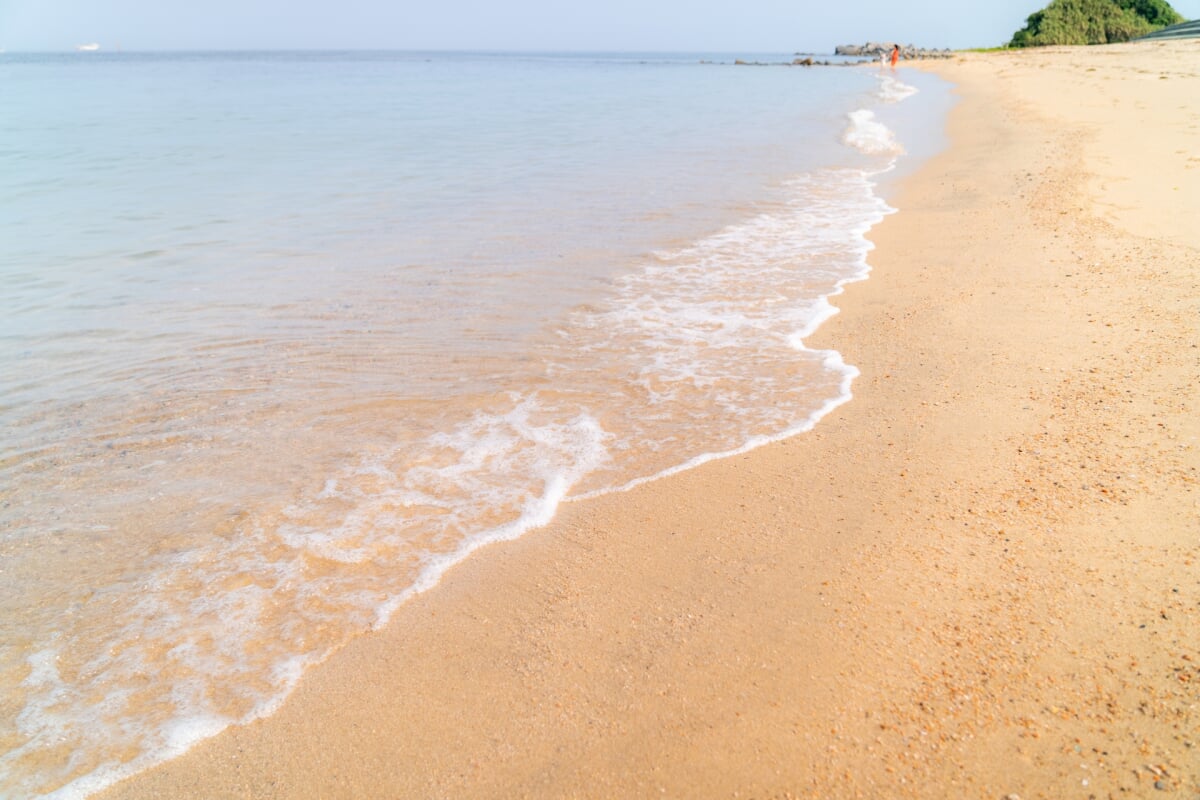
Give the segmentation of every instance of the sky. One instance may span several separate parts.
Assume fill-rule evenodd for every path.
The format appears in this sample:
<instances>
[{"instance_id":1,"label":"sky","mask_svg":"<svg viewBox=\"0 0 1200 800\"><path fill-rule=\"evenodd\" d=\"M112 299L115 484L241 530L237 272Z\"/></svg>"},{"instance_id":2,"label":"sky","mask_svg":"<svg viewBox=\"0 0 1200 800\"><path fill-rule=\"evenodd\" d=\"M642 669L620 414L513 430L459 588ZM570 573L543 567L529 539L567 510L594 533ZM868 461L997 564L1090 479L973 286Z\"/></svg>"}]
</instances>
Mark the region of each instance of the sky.
<instances>
[{"instance_id":1,"label":"sky","mask_svg":"<svg viewBox=\"0 0 1200 800\"><path fill-rule=\"evenodd\" d=\"M0 0L0 47L9 51L64 51L93 41L106 50L315 49L658 51L745 53L831 52L835 45L871 41L899 41L925 47L961 48L1000 45L1048 0L991 0L970 4L957 0L594 0L587 2L559 0ZM1200 18L1200 0L1174 0L1173 5L1187 19Z\"/></svg>"}]
</instances>

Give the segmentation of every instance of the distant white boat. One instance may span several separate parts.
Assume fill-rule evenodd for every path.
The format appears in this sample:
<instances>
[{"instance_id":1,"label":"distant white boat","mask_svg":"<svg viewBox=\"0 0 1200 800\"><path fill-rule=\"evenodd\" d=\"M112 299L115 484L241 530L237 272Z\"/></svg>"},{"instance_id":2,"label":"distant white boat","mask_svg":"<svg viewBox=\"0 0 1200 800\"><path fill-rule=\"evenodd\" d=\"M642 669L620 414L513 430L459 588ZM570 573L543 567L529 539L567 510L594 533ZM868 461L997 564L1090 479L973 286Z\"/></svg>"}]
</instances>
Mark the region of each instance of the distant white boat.
<instances>
[{"instance_id":1,"label":"distant white boat","mask_svg":"<svg viewBox=\"0 0 1200 800\"><path fill-rule=\"evenodd\" d=\"M97 43L88 43L90 44L77 45L76 50L80 52L92 52L100 50L100 45Z\"/></svg>"}]
</instances>

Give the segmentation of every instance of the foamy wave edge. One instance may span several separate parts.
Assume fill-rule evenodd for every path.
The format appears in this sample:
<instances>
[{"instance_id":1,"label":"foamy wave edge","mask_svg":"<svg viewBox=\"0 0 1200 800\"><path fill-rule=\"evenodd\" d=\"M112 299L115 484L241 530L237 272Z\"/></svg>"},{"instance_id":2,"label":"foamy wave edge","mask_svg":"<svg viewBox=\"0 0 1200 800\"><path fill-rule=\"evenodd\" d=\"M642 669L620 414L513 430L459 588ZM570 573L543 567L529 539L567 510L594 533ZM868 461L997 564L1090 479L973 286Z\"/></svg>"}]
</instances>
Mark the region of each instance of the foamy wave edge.
<instances>
[{"instance_id":1,"label":"foamy wave edge","mask_svg":"<svg viewBox=\"0 0 1200 800\"><path fill-rule=\"evenodd\" d=\"M888 155L896 157L904 154L904 149L896 139L894 133L885 125L877 120L874 111L864 108L850 112L848 116L849 124L842 137L843 143L868 155ZM918 89L901 81L892 75L880 75L878 89L876 93L877 99L888 104L900 102L918 93Z\"/></svg>"},{"instance_id":2,"label":"foamy wave edge","mask_svg":"<svg viewBox=\"0 0 1200 800\"><path fill-rule=\"evenodd\" d=\"M634 479L619 487L591 492L564 499L569 502L593 499L609 494L629 491L643 485L693 469L713 461L745 454L761 447L789 439L812 430L819 421L837 408L853 399L852 383L861 373L855 366L846 364L841 354L832 350L822 351L826 367L843 372L839 395L829 400L800 423L777 434L752 437L739 447L719 452L702 454L654 475ZM874 112L868 109L860 109L848 114L851 124L843 136L843 143L869 155L885 154L891 157L886 167L874 172L864 172L863 177L874 185L871 179L895 169L897 158L905 152L896 140L892 131L876 120ZM843 293L845 285L868 279L871 268L865 255L874 249L874 244L866 239L867 232L888 216L899 210L883 203L876 221L854 232L864 240L864 256L859 272L838 282L834 291L818 299L825 308L805 328L792 336L791 343L797 350L809 350L802 341L817 331L822 324L841 311L828 300ZM877 98L886 103L900 102L918 93L918 89L889 75L881 75Z\"/></svg>"},{"instance_id":3,"label":"foamy wave edge","mask_svg":"<svg viewBox=\"0 0 1200 800\"><path fill-rule=\"evenodd\" d=\"M821 353L824 365L829 369L842 372L838 395L830 399L800 422L776 434L752 437L739 447L719 452L700 454L680 464L653 475L634 479L621 486L565 498L569 502L593 499L609 494L627 492L643 485L693 469L713 461L745 454L761 447L789 439L812 430L819 421L837 408L853 399L852 383L861 373L855 366L845 363L842 355L834 350L814 350L805 346L803 340L814 334L825 322L840 313L840 309L829 302L829 298L842 294L846 285L868 279L871 269L865 255L874 249L874 244L866 239L867 232L888 216L899 210L882 203L878 217L873 223L855 232L864 241L864 256L859 272L837 282L835 290L818 298L823 310L806 327L791 336L789 342L795 349ZM872 173L863 173L866 179L892 170L895 166L894 159L885 169Z\"/></svg>"}]
</instances>

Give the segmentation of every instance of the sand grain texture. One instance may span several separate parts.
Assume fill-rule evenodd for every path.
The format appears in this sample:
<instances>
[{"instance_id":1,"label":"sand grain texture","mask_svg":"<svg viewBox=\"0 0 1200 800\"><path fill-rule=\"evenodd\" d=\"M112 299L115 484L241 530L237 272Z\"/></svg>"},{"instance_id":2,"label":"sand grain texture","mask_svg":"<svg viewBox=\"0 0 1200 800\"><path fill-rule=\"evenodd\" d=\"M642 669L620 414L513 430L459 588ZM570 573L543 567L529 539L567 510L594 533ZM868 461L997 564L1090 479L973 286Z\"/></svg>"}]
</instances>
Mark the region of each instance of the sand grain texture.
<instances>
[{"instance_id":1,"label":"sand grain texture","mask_svg":"<svg viewBox=\"0 0 1200 800\"><path fill-rule=\"evenodd\" d=\"M813 337L863 370L851 401L806 435L616 495L567 506L550 527L478 555L398 613L386 631L359 639L311 673L275 717L224 734L105 793L110 798L613 797L1184 797L1200 796L1200 250L1200 41L967 56L930 66L960 86L962 100L950 119L951 148L905 181L894 203L902 210L874 230L873 276L837 299L845 311Z\"/></svg>"}]
</instances>

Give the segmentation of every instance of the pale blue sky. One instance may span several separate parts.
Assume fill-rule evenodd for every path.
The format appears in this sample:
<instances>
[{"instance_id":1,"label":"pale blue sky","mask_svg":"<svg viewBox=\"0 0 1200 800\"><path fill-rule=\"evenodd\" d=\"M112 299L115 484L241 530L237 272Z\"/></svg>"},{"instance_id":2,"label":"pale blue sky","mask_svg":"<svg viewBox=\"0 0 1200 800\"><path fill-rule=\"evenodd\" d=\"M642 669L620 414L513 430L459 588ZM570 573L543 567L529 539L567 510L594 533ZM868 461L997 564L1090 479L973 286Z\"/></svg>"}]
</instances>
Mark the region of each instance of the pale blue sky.
<instances>
[{"instance_id":1,"label":"pale blue sky","mask_svg":"<svg viewBox=\"0 0 1200 800\"><path fill-rule=\"evenodd\" d=\"M97 42L105 49L123 50L329 48L560 50L647 50L749 52L831 51L836 44L878 40L897 40L930 47L969 47L1002 44L1045 0L997 0L967 4L957 0L600 0L573 2L558 0L215 0L0 0L0 47L9 50L71 50L77 44ZM1200 0L1176 0L1172 5L1189 20L1200 16Z\"/></svg>"}]
</instances>

